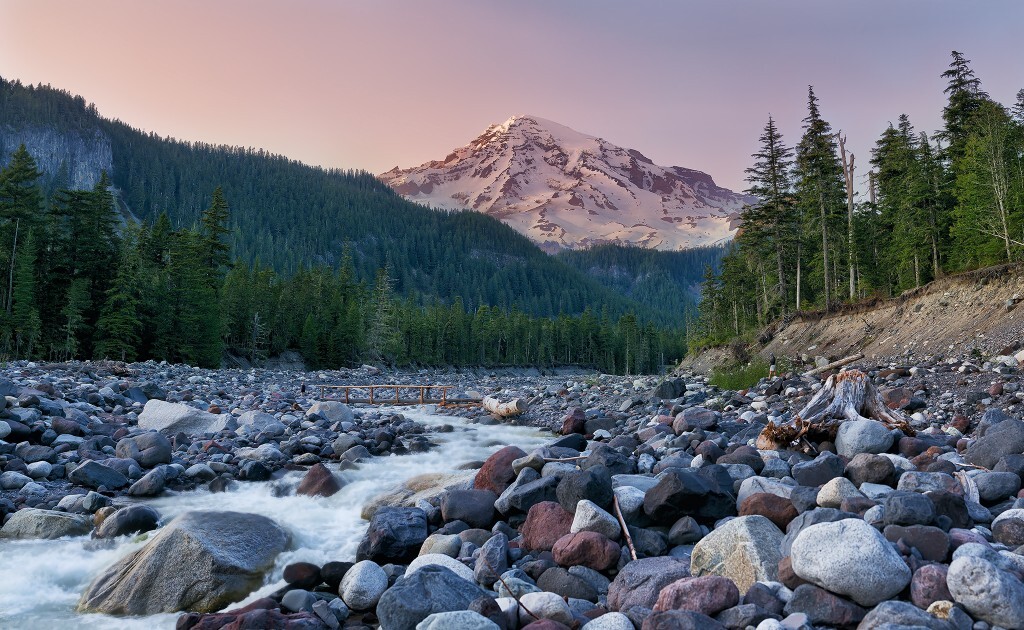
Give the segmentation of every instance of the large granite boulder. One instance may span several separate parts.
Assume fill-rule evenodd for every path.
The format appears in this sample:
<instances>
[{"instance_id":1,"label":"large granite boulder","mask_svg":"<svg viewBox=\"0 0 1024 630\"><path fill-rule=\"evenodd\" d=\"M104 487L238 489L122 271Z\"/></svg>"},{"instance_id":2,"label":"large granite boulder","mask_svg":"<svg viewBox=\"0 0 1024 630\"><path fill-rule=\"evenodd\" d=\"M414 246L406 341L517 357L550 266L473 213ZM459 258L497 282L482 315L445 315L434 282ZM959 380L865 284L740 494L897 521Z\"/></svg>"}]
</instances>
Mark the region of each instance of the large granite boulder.
<instances>
[{"instance_id":1,"label":"large granite boulder","mask_svg":"<svg viewBox=\"0 0 1024 630\"><path fill-rule=\"evenodd\" d=\"M118 615L146 615L183 611L212 612L244 597L261 585L266 571L272 568L275 559L288 545L289 535L271 520L259 515L231 512L195 511L182 514L173 520L143 547L118 561L93 580L80 599L78 611Z\"/></svg>"},{"instance_id":2,"label":"large granite boulder","mask_svg":"<svg viewBox=\"0 0 1024 630\"><path fill-rule=\"evenodd\" d=\"M174 434L181 432L192 435L218 432L226 428L231 418L229 414L213 414L184 404L167 402L153 399L148 401L139 416L138 424L140 428Z\"/></svg>"},{"instance_id":3,"label":"large granite boulder","mask_svg":"<svg viewBox=\"0 0 1024 630\"><path fill-rule=\"evenodd\" d=\"M690 570L693 576L717 575L731 579L743 595L757 581L776 581L778 577L778 565L782 557L780 549L784 534L764 515L738 516L715 529L697 543L692 552Z\"/></svg>"},{"instance_id":4,"label":"large granite boulder","mask_svg":"<svg viewBox=\"0 0 1024 630\"><path fill-rule=\"evenodd\" d=\"M445 567L433 565L423 567L411 574L399 578L395 585L386 591L377 604L376 611L381 627L390 630L414 630L418 624L432 614L444 612L467 610L472 602L486 593L481 588L471 582L460 577Z\"/></svg>"},{"instance_id":5,"label":"large granite boulder","mask_svg":"<svg viewBox=\"0 0 1024 630\"><path fill-rule=\"evenodd\" d=\"M79 536L88 534L92 528L91 520L86 516L57 511L32 508L25 508L14 513L0 530L0 538L17 539L54 539L66 536Z\"/></svg>"}]
</instances>

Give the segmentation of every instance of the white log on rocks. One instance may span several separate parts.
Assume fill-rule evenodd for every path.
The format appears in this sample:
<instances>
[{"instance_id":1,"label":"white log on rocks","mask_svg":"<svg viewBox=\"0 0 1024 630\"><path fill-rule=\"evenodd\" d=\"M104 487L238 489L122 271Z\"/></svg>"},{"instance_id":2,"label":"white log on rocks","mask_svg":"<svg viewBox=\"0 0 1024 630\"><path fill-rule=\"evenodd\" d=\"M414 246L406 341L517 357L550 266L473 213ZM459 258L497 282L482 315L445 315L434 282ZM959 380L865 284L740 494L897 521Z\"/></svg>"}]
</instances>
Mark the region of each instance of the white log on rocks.
<instances>
[{"instance_id":1,"label":"white log on rocks","mask_svg":"<svg viewBox=\"0 0 1024 630\"><path fill-rule=\"evenodd\" d=\"M803 373L803 377L808 377L833 369L838 368L858 360L864 357L863 353L858 353L830 363L826 365L813 369Z\"/></svg>"},{"instance_id":2,"label":"white log on rocks","mask_svg":"<svg viewBox=\"0 0 1024 630\"><path fill-rule=\"evenodd\" d=\"M502 402L498 399L490 396L485 396L482 400L482 405L484 409L496 415L503 417L510 417L519 415L523 413L527 410L528 406L526 401L521 399L516 399L506 402Z\"/></svg>"},{"instance_id":3,"label":"white log on rocks","mask_svg":"<svg viewBox=\"0 0 1024 630\"><path fill-rule=\"evenodd\" d=\"M785 448L802 439L834 441L840 424L848 420L874 420L880 422L890 429L897 428L912 437L915 433L906 416L900 411L887 408L878 390L865 373L858 370L849 370L831 375L811 400L789 423L777 425L770 420L757 439L757 449L768 450Z\"/></svg>"}]
</instances>

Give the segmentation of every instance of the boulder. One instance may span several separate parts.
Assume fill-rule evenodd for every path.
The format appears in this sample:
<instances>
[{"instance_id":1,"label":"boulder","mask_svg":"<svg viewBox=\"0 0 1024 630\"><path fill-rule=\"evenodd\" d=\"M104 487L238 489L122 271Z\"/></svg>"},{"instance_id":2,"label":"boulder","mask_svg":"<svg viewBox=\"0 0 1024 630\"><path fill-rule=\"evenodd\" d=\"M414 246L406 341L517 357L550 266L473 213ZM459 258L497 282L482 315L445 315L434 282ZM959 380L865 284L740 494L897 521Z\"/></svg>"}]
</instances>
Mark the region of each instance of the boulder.
<instances>
[{"instance_id":1,"label":"boulder","mask_svg":"<svg viewBox=\"0 0 1024 630\"><path fill-rule=\"evenodd\" d=\"M158 511L147 505L133 505L118 510L103 520L96 530L95 538L112 538L118 536L150 531L157 528L159 517Z\"/></svg>"},{"instance_id":2,"label":"boulder","mask_svg":"<svg viewBox=\"0 0 1024 630\"><path fill-rule=\"evenodd\" d=\"M354 422L354 415L350 408L346 404L335 401L320 401L312 404L305 414L308 419L311 416L319 416L327 420L332 423L339 422Z\"/></svg>"},{"instance_id":3,"label":"boulder","mask_svg":"<svg viewBox=\"0 0 1024 630\"><path fill-rule=\"evenodd\" d=\"M55 539L67 536L79 536L88 534L92 528L92 523L88 516L67 513L56 511L32 508L25 508L15 512L0 530L0 538L13 539Z\"/></svg>"},{"instance_id":4,"label":"boulder","mask_svg":"<svg viewBox=\"0 0 1024 630\"><path fill-rule=\"evenodd\" d=\"M121 439L116 446L116 453L118 457L134 459L141 467L150 468L162 464L167 464L171 463L172 448L169 440L163 435L156 431L152 431L135 436Z\"/></svg>"},{"instance_id":5,"label":"boulder","mask_svg":"<svg viewBox=\"0 0 1024 630\"><path fill-rule=\"evenodd\" d=\"M102 487L112 490L121 488L128 485L128 480L125 475L112 468L91 460L81 462L68 477L75 484L95 489Z\"/></svg>"},{"instance_id":6,"label":"boulder","mask_svg":"<svg viewBox=\"0 0 1024 630\"><path fill-rule=\"evenodd\" d=\"M735 584L729 579L719 576L685 577L662 588L654 607L653 611L688 610L712 616L739 603L739 593Z\"/></svg>"},{"instance_id":7,"label":"boulder","mask_svg":"<svg viewBox=\"0 0 1024 630\"><path fill-rule=\"evenodd\" d=\"M512 467L512 462L528 454L517 446L509 445L497 451L488 458L477 473L473 485L476 490L488 490L498 495L504 492L517 476Z\"/></svg>"},{"instance_id":8,"label":"boulder","mask_svg":"<svg viewBox=\"0 0 1024 630\"><path fill-rule=\"evenodd\" d=\"M784 534L768 519L759 515L737 517L716 528L696 544L691 555L690 571L693 576L716 575L728 578L735 583L742 595L757 581L778 581L778 565L782 557L780 550Z\"/></svg>"},{"instance_id":9,"label":"boulder","mask_svg":"<svg viewBox=\"0 0 1024 630\"><path fill-rule=\"evenodd\" d=\"M449 612L467 610L472 602L486 593L472 582L459 577L448 569L440 566L425 566L414 572L399 578L395 585L384 592L377 605L376 611L381 627L391 630L414 630L418 624L434 613Z\"/></svg>"},{"instance_id":10,"label":"boulder","mask_svg":"<svg viewBox=\"0 0 1024 630\"><path fill-rule=\"evenodd\" d=\"M577 505L570 532L590 531L599 533L612 540L618 540L621 535L621 527L616 517L601 508L591 501L582 499Z\"/></svg>"},{"instance_id":11,"label":"boulder","mask_svg":"<svg viewBox=\"0 0 1024 630\"><path fill-rule=\"evenodd\" d=\"M801 531L792 544L792 567L795 574L801 578L834 593L849 597L862 606L872 606L897 594L907 586L911 579L911 570L886 539L873 527L860 519L846 519L838 521L814 524Z\"/></svg>"},{"instance_id":12,"label":"boulder","mask_svg":"<svg viewBox=\"0 0 1024 630\"><path fill-rule=\"evenodd\" d=\"M981 557L963 556L953 560L949 567L947 577L947 586L955 601L963 606L974 617L1005 628L1024 628L1024 583L1012 574L999 569L996 565ZM1009 424L1009 420L1000 424ZM993 434L994 428L988 432Z\"/></svg>"},{"instance_id":13,"label":"boulder","mask_svg":"<svg viewBox=\"0 0 1024 630\"><path fill-rule=\"evenodd\" d=\"M564 509L559 503L552 501L546 501L535 504L530 508L525 521L520 529L526 551L542 551L551 550L556 541L571 531L571 526L574 521L573 514Z\"/></svg>"},{"instance_id":14,"label":"boulder","mask_svg":"<svg viewBox=\"0 0 1024 630\"><path fill-rule=\"evenodd\" d=\"M1024 422L1014 419L1008 419L992 426L979 438L967 447L964 458L967 462L990 469L994 468L1001 458L1008 455L1024 453Z\"/></svg>"},{"instance_id":15,"label":"boulder","mask_svg":"<svg viewBox=\"0 0 1024 630\"><path fill-rule=\"evenodd\" d=\"M139 428L148 429L173 434L180 432L193 435L219 432L227 427L230 416L226 414L213 414L184 404L167 402L162 400L153 399L148 401L139 416L138 422Z\"/></svg>"},{"instance_id":16,"label":"boulder","mask_svg":"<svg viewBox=\"0 0 1024 630\"><path fill-rule=\"evenodd\" d=\"M328 497L333 495L339 491L343 485L342 480L321 463L317 463L308 470L296 490L297 495Z\"/></svg>"},{"instance_id":17,"label":"boulder","mask_svg":"<svg viewBox=\"0 0 1024 630\"><path fill-rule=\"evenodd\" d=\"M272 568L275 559L288 545L288 534L268 518L259 515L229 512L200 511L184 513L173 520L140 549L118 561L95 578L82 595L78 607L80 612L97 612L115 615L147 615L183 611L212 612L247 595L262 583L265 572Z\"/></svg>"},{"instance_id":18,"label":"boulder","mask_svg":"<svg viewBox=\"0 0 1024 630\"><path fill-rule=\"evenodd\" d=\"M357 552L357 560L372 560L383 563L396 562L408 562L415 558L427 535L427 515L422 509L413 507L382 507L375 512L370 522L367 531L359 545Z\"/></svg>"},{"instance_id":19,"label":"boulder","mask_svg":"<svg viewBox=\"0 0 1024 630\"><path fill-rule=\"evenodd\" d=\"M836 450L839 455L851 459L861 453L877 454L887 452L893 443L894 437L892 431L880 422L868 419L842 422L839 427L835 442Z\"/></svg>"},{"instance_id":20,"label":"boulder","mask_svg":"<svg viewBox=\"0 0 1024 630\"><path fill-rule=\"evenodd\" d=\"M442 497L440 506L442 517L445 521L461 520L472 527L489 529L493 523L495 511L494 504L498 495L488 490L448 490Z\"/></svg>"},{"instance_id":21,"label":"boulder","mask_svg":"<svg viewBox=\"0 0 1024 630\"><path fill-rule=\"evenodd\" d=\"M365 560L356 563L345 574L339 586L339 595L350 609L360 611L373 609L388 587L388 577L384 570L373 561Z\"/></svg>"},{"instance_id":22,"label":"boulder","mask_svg":"<svg viewBox=\"0 0 1024 630\"><path fill-rule=\"evenodd\" d=\"M570 626L574 619L572 611L566 601L555 593L544 592L526 593L520 598L519 615L520 624L524 627L534 622L535 618L557 622L566 626Z\"/></svg>"},{"instance_id":23,"label":"boulder","mask_svg":"<svg viewBox=\"0 0 1024 630\"><path fill-rule=\"evenodd\" d=\"M464 611L456 611L435 613L428 616L416 626L416 630L502 630L499 625L475 611L466 610Z\"/></svg>"},{"instance_id":24,"label":"boulder","mask_svg":"<svg viewBox=\"0 0 1024 630\"><path fill-rule=\"evenodd\" d=\"M475 571L453 557L443 554L429 553L417 557L406 568L405 575L410 575L424 567L431 566L441 566L448 569L454 573L459 577L469 581L475 581Z\"/></svg>"},{"instance_id":25,"label":"boulder","mask_svg":"<svg viewBox=\"0 0 1024 630\"><path fill-rule=\"evenodd\" d=\"M566 535L556 541L552 549L554 560L563 566L586 566L598 571L603 571L615 566L619 559L621 546L598 533L589 531L583 531Z\"/></svg>"},{"instance_id":26,"label":"boulder","mask_svg":"<svg viewBox=\"0 0 1024 630\"><path fill-rule=\"evenodd\" d=\"M625 612L635 607L652 608L655 604L661 590L669 584L679 579L690 576L689 563L675 557L663 556L630 561L619 572L609 586L608 593L608 605L611 610Z\"/></svg>"},{"instance_id":27,"label":"boulder","mask_svg":"<svg viewBox=\"0 0 1024 630\"><path fill-rule=\"evenodd\" d=\"M787 615L801 613L807 616L808 621L816 626L843 627L854 627L866 614L865 609L847 600L814 585L805 583L795 588L791 598L787 603L784 610Z\"/></svg>"}]
</instances>

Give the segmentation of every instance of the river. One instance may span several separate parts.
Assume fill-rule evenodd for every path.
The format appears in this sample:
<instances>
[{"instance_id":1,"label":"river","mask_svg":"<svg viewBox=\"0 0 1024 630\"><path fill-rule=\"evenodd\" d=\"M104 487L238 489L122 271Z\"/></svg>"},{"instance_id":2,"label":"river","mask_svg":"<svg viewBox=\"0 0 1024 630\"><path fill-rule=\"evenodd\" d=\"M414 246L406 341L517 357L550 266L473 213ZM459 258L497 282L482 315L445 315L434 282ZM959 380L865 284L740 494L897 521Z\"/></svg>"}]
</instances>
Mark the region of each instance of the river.
<instances>
[{"instance_id":1,"label":"river","mask_svg":"<svg viewBox=\"0 0 1024 630\"><path fill-rule=\"evenodd\" d=\"M552 439L552 434L527 427L470 424L457 417L431 415L427 409L403 408L400 413L427 426L454 424L454 432L433 434L432 439L441 446L424 453L372 458L357 468L339 473L347 484L333 497L275 496L275 486L297 484L303 473L293 471L280 480L256 483L237 483L227 492L214 494L204 490L168 494L145 502L158 510L164 523L187 510L226 510L267 515L291 533L291 549L281 554L263 587L242 601L249 601L282 587L282 570L288 564L302 560L321 565L329 561L352 561L367 523L359 517L362 506L377 495L416 475L434 472L452 472L467 461L482 460L506 444L515 444L527 451ZM81 537L52 540L0 541L0 627L27 630L61 628L146 629L174 628L178 614L125 618L94 614L80 615L73 612L81 593L98 572L145 543L126 537L107 544Z\"/></svg>"}]
</instances>

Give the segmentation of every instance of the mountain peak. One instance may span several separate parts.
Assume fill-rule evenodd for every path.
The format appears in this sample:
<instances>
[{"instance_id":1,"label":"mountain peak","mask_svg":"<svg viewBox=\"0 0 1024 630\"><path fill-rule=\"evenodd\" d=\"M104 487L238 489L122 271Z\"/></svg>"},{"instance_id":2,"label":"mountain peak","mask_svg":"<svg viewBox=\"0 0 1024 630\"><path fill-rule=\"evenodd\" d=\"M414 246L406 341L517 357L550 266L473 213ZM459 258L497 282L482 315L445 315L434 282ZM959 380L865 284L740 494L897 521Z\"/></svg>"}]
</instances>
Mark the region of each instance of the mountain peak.
<instances>
[{"instance_id":1,"label":"mountain peak","mask_svg":"<svg viewBox=\"0 0 1024 630\"><path fill-rule=\"evenodd\" d=\"M609 242L664 249L678 249L714 243L731 237L740 208L752 198L718 187L706 173L681 167L660 167L635 149L625 149L553 121L529 114L517 114L498 124L492 124L472 142L451 152L445 159L406 169L395 168L379 177L410 200L445 209L471 209L493 215L549 249L584 247Z\"/></svg>"}]
</instances>

